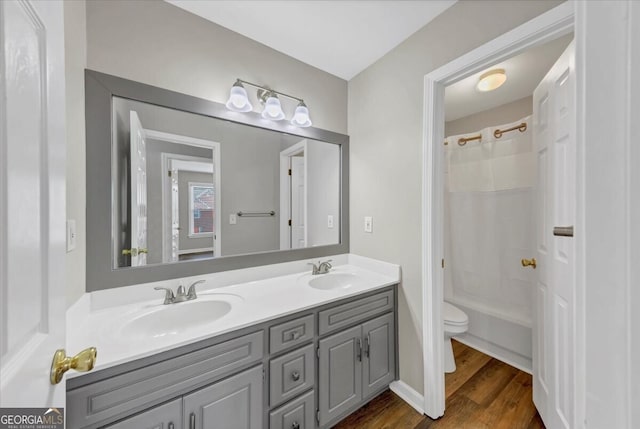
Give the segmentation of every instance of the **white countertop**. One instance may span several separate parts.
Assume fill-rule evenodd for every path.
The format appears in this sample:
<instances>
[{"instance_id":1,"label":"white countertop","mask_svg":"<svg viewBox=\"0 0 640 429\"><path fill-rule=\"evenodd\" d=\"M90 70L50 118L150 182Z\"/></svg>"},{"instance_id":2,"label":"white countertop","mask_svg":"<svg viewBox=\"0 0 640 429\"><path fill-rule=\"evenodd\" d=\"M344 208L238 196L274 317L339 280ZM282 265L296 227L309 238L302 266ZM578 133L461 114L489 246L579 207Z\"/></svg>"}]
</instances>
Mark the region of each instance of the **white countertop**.
<instances>
[{"instance_id":1,"label":"white countertop","mask_svg":"<svg viewBox=\"0 0 640 429\"><path fill-rule=\"evenodd\" d=\"M319 276L311 276L310 269L306 264L317 260L306 260L245 269L112 289L86 294L67 311L67 349L71 354L93 345L98 351L97 360L94 371L103 369L267 321L394 284L400 282L400 266L351 254L345 254L322 259L333 259L331 273L348 273L358 280L348 287L326 290L311 288L308 281ZM187 287L191 282L201 279L207 282L198 285L198 299L189 303L214 299L223 300L231 304L231 310L224 316L212 322L164 335L146 337L132 335L127 329L128 323L142 315L165 309L170 306L163 306L163 292L154 290L156 286L170 287L175 290L180 281ZM69 371L67 378L82 377L83 373Z\"/></svg>"}]
</instances>

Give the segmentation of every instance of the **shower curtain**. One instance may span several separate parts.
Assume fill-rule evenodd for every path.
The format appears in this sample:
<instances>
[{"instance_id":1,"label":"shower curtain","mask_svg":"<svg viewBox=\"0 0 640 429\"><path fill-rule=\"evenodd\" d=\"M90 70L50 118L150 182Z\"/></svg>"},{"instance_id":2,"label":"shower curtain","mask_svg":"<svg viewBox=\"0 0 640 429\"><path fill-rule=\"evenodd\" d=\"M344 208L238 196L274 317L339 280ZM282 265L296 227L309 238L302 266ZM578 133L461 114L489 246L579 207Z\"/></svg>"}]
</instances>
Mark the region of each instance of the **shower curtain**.
<instances>
[{"instance_id":1,"label":"shower curtain","mask_svg":"<svg viewBox=\"0 0 640 429\"><path fill-rule=\"evenodd\" d=\"M477 133L448 137L446 146L445 239L445 256L449 276L445 285L445 299L485 313L531 327L531 301L535 277L531 269L522 269L520 258L531 258L534 254L534 235L535 221L533 188L536 175L535 155L531 135L531 116L516 122L483 129ZM523 122L528 124L526 131L515 130L504 134L499 138L494 137L494 131L513 127ZM459 138L479 135L481 140L468 141L465 145L458 145Z\"/></svg>"}]
</instances>

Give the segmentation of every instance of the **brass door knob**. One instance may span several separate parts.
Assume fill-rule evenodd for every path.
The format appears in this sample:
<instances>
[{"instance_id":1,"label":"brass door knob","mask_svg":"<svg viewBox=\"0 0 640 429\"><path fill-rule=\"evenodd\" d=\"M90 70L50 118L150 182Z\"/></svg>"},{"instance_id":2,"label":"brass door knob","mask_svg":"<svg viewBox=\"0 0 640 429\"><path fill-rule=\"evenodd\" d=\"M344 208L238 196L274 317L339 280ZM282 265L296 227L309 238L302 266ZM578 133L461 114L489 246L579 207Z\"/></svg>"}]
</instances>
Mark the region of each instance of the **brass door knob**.
<instances>
[{"instance_id":1,"label":"brass door knob","mask_svg":"<svg viewBox=\"0 0 640 429\"><path fill-rule=\"evenodd\" d=\"M71 357L66 356L66 351L62 349L57 350L54 355L51 367L50 378L50 382L54 385L60 383L64 373L71 369L81 372L86 372L92 370L95 364L97 353L97 349L94 347L90 347Z\"/></svg>"},{"instance_id":2,"label":"brass door knob","mask_svg":"<svg viewBox=\"0 0 640 429\"><path fill-rule=\"evenodd\" d=\"M521 262L522 266L525 267L530 266L534 269L536 269L537 265L537 262L535 258L531 258L533 259L522 259Z\"/></svg>"}]
</instances>

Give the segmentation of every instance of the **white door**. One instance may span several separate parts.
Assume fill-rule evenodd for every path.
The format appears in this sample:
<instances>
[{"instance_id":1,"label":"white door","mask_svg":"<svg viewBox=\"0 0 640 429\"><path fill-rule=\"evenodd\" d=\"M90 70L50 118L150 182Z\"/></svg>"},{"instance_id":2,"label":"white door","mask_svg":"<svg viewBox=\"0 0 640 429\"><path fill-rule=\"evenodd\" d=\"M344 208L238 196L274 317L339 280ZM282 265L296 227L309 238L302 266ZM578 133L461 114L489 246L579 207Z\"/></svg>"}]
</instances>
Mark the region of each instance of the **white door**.
<instances>
[{"instance_id":1,"label":"white door","mask_svg":"<svg viewBox=\"0 0 640 429\"><path fill-rule=\"evenodd\" d=\"M534 299L533 358L533 400L547 428L574 428L574 399L573 345L575 340L573 331L574 309L574 238L554 235L554 226L573 226L575 218L575 181L575 50L573 41L534 91L534 142L536 149L538 166L536 252L538 278Z\"/></svg>"},{"instance_id":2,"label":"white door","mask_svg":"<svg viewBox=\"0 0 640 429\"><path fill-rule=\"evenodd\" d=\"M306 247L306 201L305 178L305 156L294 156L290 158L291 162L291 248L294 249Z\"/></svg>"},{"instance_id":3,"label":"white door","mask_svg":"<svg viewBox=\"0 0 640 429\"><path fill-rule=\"evenodd\" d=\"M32 1L0 1L0 160L0 407L65 407L65 382L53 386L50 381L50 368L54 351L65 346L65 313L66 309L64 279L65 255L65 98L63 2Z\"/></svg>"},{"instance_id":4,"label":"white door","mask_svg":"<svg viewBox=\"0 0 640 429\"><path fill-rule=\"evenodd\" d=\"M145 133L136 111L130 111L130 144L131 164L130 168L131 172L131 266L139 266L146 265L147 256L147 195L146 146Z\"/></svg>"}]
</instances>

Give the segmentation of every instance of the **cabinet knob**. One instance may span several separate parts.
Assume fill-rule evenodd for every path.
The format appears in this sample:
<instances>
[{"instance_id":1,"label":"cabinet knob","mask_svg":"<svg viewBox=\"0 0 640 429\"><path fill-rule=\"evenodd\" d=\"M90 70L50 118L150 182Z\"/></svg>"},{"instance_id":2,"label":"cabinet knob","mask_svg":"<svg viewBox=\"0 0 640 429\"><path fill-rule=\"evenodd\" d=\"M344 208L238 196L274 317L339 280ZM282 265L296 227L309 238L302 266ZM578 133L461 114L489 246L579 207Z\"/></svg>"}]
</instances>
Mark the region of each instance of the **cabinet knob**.
<instances>
[{"instance_id":1,"label":"cabinet knob","mask_svg":"<svg viewBox=\"0 0 640 429\"><path fill-rule=\"evenodd\" d=\"M300 378L300 373L297 371L293 371L291 375L293 380L296 381L298 381Z\"/></svg>"},{"instance_id":2,"label":"cabinet knob","mask_svg":"<svg viewBox=\"0 0 640 429\"><path fill-rule=\"evenodd\" d=\"M293 331L291 334L291 340L297 340L300 336L301 335L299 331Z\"/></svg>"},{"instance_id":3,"label":"cabinet knob","mask_svg":"<svg viewBox=\"0 0 640 429\"><path fill-rule=\"evenodd\" d=\"M168 427L168 429L175 429L175 427L173 423L174 422L169 422Z\"/></svg>"},{"instance_id":4,"label":"cabinet knob","mask_svg":"<svg viewBox=\"0 0 640 429\"><path fill-rule=\"evenodd\" d=\"M295 420L292 424L291 429L300 429L300 424L296 421Z\"/></svg>"}]
</instances>

